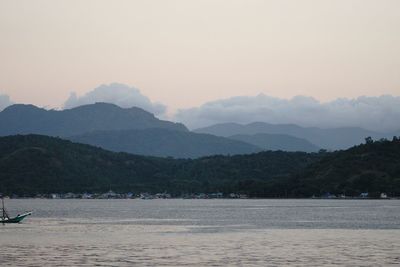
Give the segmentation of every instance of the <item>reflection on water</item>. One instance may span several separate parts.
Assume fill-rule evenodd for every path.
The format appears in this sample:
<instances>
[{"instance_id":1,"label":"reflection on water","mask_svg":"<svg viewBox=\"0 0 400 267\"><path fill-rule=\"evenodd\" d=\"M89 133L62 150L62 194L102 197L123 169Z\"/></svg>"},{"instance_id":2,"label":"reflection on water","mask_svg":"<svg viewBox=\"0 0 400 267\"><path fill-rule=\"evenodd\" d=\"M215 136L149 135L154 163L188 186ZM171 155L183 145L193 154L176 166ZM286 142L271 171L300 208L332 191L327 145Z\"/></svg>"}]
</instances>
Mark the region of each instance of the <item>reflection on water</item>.
<instances>
[{"instance_id":1,"label":"reflection on water","mask_svg":"<svg viewBox=\"0 0 400 267\"><path fill-rule=\"evenodd\" d=\"M21 224L15 225L0 225L0 266L74 266L78 265L95 266L260 266L315 266L328 265L369 266L400 265L400 201L302 200L41 200L7 200L9 210L17 212L33 209L36 213Z\"/></svg>"}]
</instances>

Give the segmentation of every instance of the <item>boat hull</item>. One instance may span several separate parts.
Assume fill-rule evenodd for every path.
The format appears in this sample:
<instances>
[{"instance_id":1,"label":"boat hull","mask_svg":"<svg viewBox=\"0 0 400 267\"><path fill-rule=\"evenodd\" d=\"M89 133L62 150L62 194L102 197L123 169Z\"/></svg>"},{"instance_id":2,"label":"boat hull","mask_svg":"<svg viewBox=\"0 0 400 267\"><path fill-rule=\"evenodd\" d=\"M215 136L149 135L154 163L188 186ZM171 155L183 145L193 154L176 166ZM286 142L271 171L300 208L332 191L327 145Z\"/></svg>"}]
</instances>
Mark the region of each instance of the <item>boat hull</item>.
<instances>
[{"instance_id":1,"label":"boat hull","mask_svg":"<svg viewBox=\"0 0 400 267\"><path fill-rule=\"evenodd\" d=\"M26 217L32 214L32 212L28 212L20 215L15 216L17 217L10 218L0 219L0 223L19 223Z\"/></svg>"}]
</instances>

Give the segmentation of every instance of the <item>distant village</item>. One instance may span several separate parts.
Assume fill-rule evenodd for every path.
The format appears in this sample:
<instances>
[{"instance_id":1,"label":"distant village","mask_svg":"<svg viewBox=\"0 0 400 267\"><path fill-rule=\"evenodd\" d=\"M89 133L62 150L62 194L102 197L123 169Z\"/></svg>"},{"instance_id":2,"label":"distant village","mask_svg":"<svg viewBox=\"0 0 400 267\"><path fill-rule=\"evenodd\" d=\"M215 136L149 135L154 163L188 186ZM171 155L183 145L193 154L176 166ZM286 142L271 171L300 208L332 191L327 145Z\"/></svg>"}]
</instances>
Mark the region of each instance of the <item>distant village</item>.
<instances>
[{"instance_id":1,"label":"distant village","mask_svg":"<svg viewBox=\"0 0 400 267\"><path fill-rule=\"evenodd\" d=\"M103 193L73 193L71 192L62 194L60 193L42 194L38 194L32 197L24 197L13 194L7 197L12 198L26 198L49 199L172 199L170 198L177 199L247 199L250 197L246 194L236 193L224 194L220 192L214 193L199 193L183 194L178 196L174 196L166 192L153 194L147 192L143 193L136 194L131 192L127 193L117 193L111 190L107 191L109 192ZM370 197L368 192L365 192L356 197L343 195L345 194L336 195L328 193L324 194L321 196L312 196L311 199L377 199L377 197ZM381 193L378 198L383 199L390 199L386 193Z\"/></svg>"},{"instance_id":2,"label":"distant village","mask_svg":"<svg viewBox=\"0 0 400 267\"><path fill-rule=\"evenodd\" d=\"M179 196L173 196L168 193L160 193L152 194L147 192L143 193L135 194L130 192L128 193L117 193L111 190L105 193L73 193L71 192L63 194L58 193L46 194L38 194L34 196L28 198L51 199L169 199L173 198L188 199L216 199L221 198L242 199L246 199L249 197L245 194L240 194L232 193L228 195L221 193L203 193L183 194ZM8 197L12 198L26 198L28 197L23 197L14 194Z\"/></svg>"}]
</instances>

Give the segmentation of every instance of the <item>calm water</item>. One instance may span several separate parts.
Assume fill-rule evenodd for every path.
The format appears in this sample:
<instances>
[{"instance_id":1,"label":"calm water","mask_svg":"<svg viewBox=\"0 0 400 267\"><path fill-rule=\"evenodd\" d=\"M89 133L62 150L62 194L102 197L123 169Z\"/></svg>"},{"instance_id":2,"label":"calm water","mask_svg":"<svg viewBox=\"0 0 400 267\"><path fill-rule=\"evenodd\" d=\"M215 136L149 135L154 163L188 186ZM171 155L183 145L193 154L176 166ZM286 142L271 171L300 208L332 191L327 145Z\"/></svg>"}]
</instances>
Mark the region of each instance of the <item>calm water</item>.
<instances>
[{"instance_id":1,"label":"calm water","mask_svg":"<svg viewBox=\"0 0 400 267\"><path fill-rule=\"evenodd\" d=\"M19 225L0 225L0 266L194 266L346 266L400 266L400 201L394 200L180 200L7 200L7 206L11 214L34 209L34 214Z\"/></svg>"}]
</instances>

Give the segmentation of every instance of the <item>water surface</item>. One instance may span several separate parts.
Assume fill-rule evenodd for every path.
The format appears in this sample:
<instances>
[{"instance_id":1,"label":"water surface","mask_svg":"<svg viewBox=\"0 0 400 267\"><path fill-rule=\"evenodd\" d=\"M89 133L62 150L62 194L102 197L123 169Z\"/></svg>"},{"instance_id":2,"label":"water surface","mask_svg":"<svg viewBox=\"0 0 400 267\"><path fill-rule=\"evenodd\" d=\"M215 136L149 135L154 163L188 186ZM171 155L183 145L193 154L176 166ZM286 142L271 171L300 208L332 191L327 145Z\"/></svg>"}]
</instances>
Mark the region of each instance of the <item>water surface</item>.
<instances>
[{"instance_id":1,"label":"water surface","mask_svg":"<svg viewBox=\"0 0 400 267\"><path fill-rule=\"evenodd\" d=\"M22 200L6 200L10 213L33 210L34 214L19 225L0 225L0 265L11 266L163 266L331 266L375 266L400 265L400 201L396 200L138 200L53 200L26 199Z\"/></svg>"}]
</instances>

